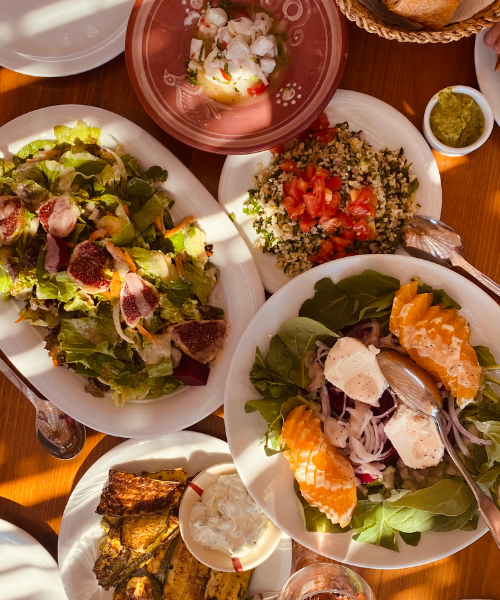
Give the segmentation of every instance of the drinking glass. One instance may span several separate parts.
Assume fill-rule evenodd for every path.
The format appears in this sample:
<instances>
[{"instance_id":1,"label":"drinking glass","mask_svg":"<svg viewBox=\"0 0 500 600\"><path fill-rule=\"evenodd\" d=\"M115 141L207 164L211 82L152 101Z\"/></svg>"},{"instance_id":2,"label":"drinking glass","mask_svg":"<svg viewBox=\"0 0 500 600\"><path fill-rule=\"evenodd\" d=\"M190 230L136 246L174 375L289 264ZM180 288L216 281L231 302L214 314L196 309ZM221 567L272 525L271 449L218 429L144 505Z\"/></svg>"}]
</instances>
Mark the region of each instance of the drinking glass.
<instances>
[{"instance_id":1,"label":"drinking glass","mask_svg":"<svg viewBox=\"0 0 500 600\"><path fill-rule=\"evenodd\" d=\"M298 571L286 582L279 595L277 600L376 600L374 593L365 581L356 573L350 569L339 564L321 563L309 565Z\"/></svg>"}]
</instances>

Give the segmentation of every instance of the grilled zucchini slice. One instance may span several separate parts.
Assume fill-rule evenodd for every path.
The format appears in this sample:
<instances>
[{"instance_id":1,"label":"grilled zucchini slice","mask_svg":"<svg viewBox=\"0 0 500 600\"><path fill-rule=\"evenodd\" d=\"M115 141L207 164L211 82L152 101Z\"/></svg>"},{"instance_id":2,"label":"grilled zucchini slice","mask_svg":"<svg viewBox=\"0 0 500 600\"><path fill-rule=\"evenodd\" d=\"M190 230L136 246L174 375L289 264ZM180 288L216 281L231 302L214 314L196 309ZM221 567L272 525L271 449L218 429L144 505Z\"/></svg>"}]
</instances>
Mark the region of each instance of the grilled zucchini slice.
<instances>
[{"instance_id":1,"label":"grilled zucchini slice","mask_svg":"<svg viewBox=\"0 0 500 600\"><path fill-rule=\"evenodd\" d=\"M158 514L135 517L124 518L121 528L121 542L123 546L135 550L144 550L154 543L158 536L167 529L170 516L170 511Z\"/></svg>"},{"instance_id":2,"label":"grilled zucchini slice","mask_svg":"<svg viewBox=\"0 0 500 600\"><path fill-rule=\"evenodd\" d=\"M246 597L254 571L254 570L233 573L221 572L212 569L205 589L203 600L242 600Z\"/></svg>"},{"instance_id":3,"label":"grilled zucchini slice","mask_svg":"<svg viewBox=\"0 0 500 600\"><path fill-rule=\"evenodd\" d=\"M171 559L163 591L163 600L203 600L206 583L208 578L210 569L201 563L190 553L181 537L179 536Z\"/></svg>"},{"instance_id":4,"label":"grilled zucchini slice","mask_svg":"<svg viewBox=\"0 0 500 600\"><path fill-rule=\"evenodd\" d=\"M142 472L142 475L153 479L164 481L178 481L185 487L187 483L187 474L185 468L177 468L173 469L163 470L153 473Z\"/></svg>"},{"instance_id":5,"label":"grilled zucchini slice","mask_svg":"<svg viewBox=\"0 0 500 600\"><path fill-rule=\"evenodd\" d=\"M151 560L145 565L146 570L153 575L164 585L176 544L180 537L181 536L176 536L168 545L155 554Z\"/></svg>"},{"instance_id":6,"label":"grilled zucchini slice","mask_svg":"<svg viewBox=\"0 0 500 600\"><path fill-rule=\"evenodd\" d=\"M93 571L100 586L107 590L113 585L115 581L131 559L131 550L123 547L121 543L120 525L114 525L109 528L106 536L100 540L99 547L102 553L97 559L93 568Z\"/></svg>"},{"instance_id":7,"label":"grilled zucchini slice","mask_svg":"<svg viewBox=\"0 0 500 600\"><path fill-rule=\"evenodd\" d=\"M154 577L146 575L147 576L133 577L128 580L126 584L122 584L115 592L113 600L162 600L162 594L161 587Z\"/></svg>"},{"instance_id":8,"label":"grilled zucchini slice","mask_svg":"<svg viewBox=\"0 0 500 600\"><path fill-rule=\"evenodd\" d=\"M116 470L109 470L108 484L103 490L96 513L110 517L139 516L163 512L178 505L183 492L183 485L178 481L163 481L143 476Z\"/></svg>"}]
</instances>

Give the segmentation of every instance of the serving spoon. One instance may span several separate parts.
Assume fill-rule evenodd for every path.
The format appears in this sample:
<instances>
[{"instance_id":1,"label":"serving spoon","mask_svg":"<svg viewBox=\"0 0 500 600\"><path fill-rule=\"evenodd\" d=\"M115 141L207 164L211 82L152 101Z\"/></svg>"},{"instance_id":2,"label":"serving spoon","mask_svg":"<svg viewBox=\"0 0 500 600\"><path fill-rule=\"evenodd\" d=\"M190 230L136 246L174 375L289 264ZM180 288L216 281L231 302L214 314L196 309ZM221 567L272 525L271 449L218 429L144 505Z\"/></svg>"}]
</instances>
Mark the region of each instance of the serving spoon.
<instances>
[{"instance_id":1,"label":"serving spoon","mask_svg":"<svg viewBox=\"0 0 500 600\"><path fill-rule=\"evenodd\" d=\"M480 511L490 530L495 541L500 549L500 512L493 500L480 489L472 476L462 463L446 434L442 413L442 400L441 395L434 381L428 373L415 364L411 358L403 356L395 351L382 351L377 356L378 364L388 383L402 402L415 411L434 418L438 431L448 453L474 494Z\"/></svg>"},{"instance_id":2,"label":"serving spoon","mask_svg":"<svg viewBox=\"0 0 500 600\"><path fill-rule=\"evenodd\" d=\"M500 286L465 260L463 256L464 252L462 240L456 231L441 221L429 217L415 216L406 224L403 239L406 250L410 255L443 265L449 268L453 266L462 268L491 291L500 297Z\"/></svg>"},{"instance_id":3,"label":"serving spoon","mask_svg":"<svg viewBox=\"0 0 500 600\"><path fill-rule=\"evenodd\" d=\"M86 440L86 431L84 426L61 411L53 404L33 391L15 372L5 359L0 354L0 370L30 401L36 409L35 426L36 434L42 446L46 451L57 459L68 460L78 455L83 448Z\"/></svg>"}]
</instances>

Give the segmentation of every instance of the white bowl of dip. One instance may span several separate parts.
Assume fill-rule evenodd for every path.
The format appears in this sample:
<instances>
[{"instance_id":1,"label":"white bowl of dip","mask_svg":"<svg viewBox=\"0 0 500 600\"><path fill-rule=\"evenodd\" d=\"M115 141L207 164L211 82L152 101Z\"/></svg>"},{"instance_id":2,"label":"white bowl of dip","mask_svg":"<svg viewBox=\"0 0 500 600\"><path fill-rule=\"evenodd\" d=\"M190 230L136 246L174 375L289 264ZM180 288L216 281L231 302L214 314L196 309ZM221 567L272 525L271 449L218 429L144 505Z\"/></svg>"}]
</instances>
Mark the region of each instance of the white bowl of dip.
<instances>
[{"instance_id":1,"label":"white bowl of dip","mask_svg":"<svg viewBox=\"0 0 500 600\"><path fill-rule=\"evenodd\" d=\"M233 463L223 463L208 468L196 476L187 487L182 499L179 510L179 522L181 535L189 550L199 561L213 569L225 572L245 571L255 568L265 561L273 552L279 543L282 534L281 530L264 515L267 524L264 528L256 544L248 544L251 548L246 556L241 556L241 551L232 556L228 547L225 551L203 545L193 537L191 524L193 509L195 505L201 502L203 493L217 483L221 475L237 475L237 470ZM235 522L232 528L232 541L234 546L234 538L238 531L241 530L241 540L244 547L250 529L245 527L244 518L245 506L250 507L254 505L259 512L260 510L247 491L248 497L240 506L232 505L236 499L228 495L224 501L229 503L228 512L237 514L243 512ZM239 510L243 507L243 511Z\"/></svg>"}]
</instances>

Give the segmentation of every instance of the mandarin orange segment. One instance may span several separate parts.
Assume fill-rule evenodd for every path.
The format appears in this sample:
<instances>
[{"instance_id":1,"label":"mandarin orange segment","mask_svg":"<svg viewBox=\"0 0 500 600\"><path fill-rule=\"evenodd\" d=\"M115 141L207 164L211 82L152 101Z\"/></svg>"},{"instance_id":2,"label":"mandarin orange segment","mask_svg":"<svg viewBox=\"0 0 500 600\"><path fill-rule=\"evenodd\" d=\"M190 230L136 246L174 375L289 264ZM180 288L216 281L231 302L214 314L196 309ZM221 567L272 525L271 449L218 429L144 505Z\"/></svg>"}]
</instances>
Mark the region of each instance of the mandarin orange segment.
<instances>
[{"instance_id":1,"label":"mandarin orange segment","mask_svg":"<svg viewBox=\"0 0 500 600\"><path fill-rule=\"evenodd\" d=\"M402 307L417 296L418 283L413 281L402 287L396 292L390 318L390 329L395 335L399 337L399 327L398 320Z\"/></svg>"},{"instance_id":2,"label":"mandarin orange segment","mask_svg":"<svg viewBox=\"0 0 500 600\"><path fill-rule=\"evenodd\" d=\"M420 294L410 298L415 288L410 289L408 284L395 293L398 303L393 306L390 319L390 330L397 335L402 346L417 364L428 371L437 381L441 381L444 385L457 399L459 406L474 399L479 389L481 371L475 351L469 342L470 336L470 329L464 318L460 316L455 308L446 309L441 306L430 306L433 294Z\"/></svg>"},{"instance_id":3,"label":"mandarin orange segment","mask_svg":"<svg viewBox=\"0 0 500 600\"><path fill-rule=\"evenodd\" d=\"M316 507L327 516L334 524L338 523L343 527L350 523L357 501L355 478L353 467L348 460L339 454L324 434L319 418L315 417L313 412L303 405L292 410L284 422L281 436L282 444L288 446L289 450L284 453L298 483L302 494L309 504Z\"/></svg>"}]
</instances>

